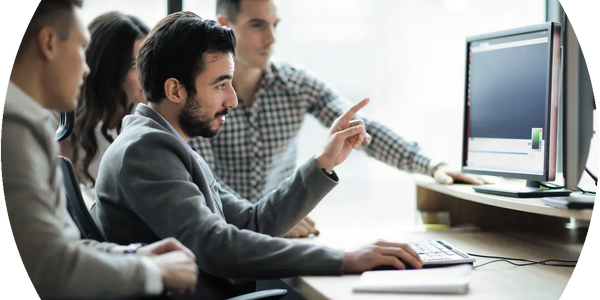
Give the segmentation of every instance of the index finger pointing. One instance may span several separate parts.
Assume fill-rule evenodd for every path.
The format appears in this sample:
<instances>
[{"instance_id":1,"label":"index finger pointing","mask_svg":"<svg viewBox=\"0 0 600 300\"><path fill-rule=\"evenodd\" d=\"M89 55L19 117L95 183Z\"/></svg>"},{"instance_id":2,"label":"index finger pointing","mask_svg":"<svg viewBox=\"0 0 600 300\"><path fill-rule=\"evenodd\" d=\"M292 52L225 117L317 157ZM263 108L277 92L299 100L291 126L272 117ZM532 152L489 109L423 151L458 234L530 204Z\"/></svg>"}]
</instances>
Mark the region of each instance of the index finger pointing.
<instances>
[{"instance_id":1,"label":"index finger pointing","mask_svg":"<svg viewBox=\"0 0 600 300\"><path fill-rule=\"evenodd\" d=\"M370 100L370 98L366 98L361 101L353 106L344 113L341 118L343 119L347 119L348 121L354 117L357 112L368 104Z\"/></svg>"}]
</instances>

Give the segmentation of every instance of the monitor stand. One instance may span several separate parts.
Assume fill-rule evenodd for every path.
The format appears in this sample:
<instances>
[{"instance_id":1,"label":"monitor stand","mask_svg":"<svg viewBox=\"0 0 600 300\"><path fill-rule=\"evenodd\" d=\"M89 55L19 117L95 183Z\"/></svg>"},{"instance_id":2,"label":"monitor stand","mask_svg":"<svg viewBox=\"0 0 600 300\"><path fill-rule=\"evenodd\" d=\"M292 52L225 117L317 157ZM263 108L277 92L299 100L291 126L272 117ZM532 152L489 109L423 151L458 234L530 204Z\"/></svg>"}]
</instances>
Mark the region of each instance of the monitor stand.
<instances>
[{"instance_id":1,"label":"monitor stand","mask_svg":"<svg viewBox=\"0 0 600 300\"><path fill-rule=\"evenodd\" d=\"M541 189L541 186L538 181L531 181L527 180L525 186L521 188L510 187L506 187L484 186L474 186L473 189L477 192L496 195L509 197L524 198L536 198L549 197L568 196L571 194L571 190L561 189Z\"/></svg>"}]
</instances>

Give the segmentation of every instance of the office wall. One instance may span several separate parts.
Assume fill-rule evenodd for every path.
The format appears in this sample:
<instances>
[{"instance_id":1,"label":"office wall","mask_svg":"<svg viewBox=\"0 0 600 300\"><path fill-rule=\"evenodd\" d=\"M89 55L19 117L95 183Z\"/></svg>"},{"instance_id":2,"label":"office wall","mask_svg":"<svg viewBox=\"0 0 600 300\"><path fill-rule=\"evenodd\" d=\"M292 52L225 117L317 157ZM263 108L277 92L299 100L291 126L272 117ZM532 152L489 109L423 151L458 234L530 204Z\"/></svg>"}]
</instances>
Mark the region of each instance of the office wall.
<instances>
[{"instance_id":1,"label":"office wall","mask_svg":"<svg viewBox=\"0 0 600 300\"><path fill-rule=\"evenodd\" d=\"M156 23L167 15L167 0L86 0L82 9L82 16L85 24L89 24L94 18L103 13L110 11L119 11L123 13L135 15L150 27L153 27Z\"/></svg>"}]
</instances>

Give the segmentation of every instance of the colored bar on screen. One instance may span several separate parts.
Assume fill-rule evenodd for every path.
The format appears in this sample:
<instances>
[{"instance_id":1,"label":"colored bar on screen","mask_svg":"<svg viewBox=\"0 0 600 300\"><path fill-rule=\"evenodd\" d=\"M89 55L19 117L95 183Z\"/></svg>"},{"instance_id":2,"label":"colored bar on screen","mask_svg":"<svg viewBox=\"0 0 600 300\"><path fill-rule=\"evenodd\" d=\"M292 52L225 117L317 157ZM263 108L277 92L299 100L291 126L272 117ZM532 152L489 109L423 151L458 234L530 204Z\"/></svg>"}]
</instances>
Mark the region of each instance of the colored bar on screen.
<instances>
[{"instance_id":1,"label":"colored bar on screen","mask_svg":"<svg viewBox=\"0 0 600 300\"><path fill-rule=\"evenodd\" d=\"M532 142L531 140L532 146L532 150L540 150L542 134L542 128L532 128Z\"/></svg>"}]
</instances>

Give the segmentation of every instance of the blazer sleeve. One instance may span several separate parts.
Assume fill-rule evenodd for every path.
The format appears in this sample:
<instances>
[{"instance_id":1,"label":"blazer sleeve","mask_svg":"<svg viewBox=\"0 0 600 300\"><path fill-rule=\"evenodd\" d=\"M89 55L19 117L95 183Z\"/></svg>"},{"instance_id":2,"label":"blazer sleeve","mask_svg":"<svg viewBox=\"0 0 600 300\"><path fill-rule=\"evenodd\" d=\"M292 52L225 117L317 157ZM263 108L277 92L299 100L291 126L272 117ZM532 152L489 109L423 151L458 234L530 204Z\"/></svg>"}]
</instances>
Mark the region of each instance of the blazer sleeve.
<instances>
[{"instance_id":1,"label":"blazer sleeve","mask_svg":"<svg viewBox=\"0 0 600 300\"><path fill-rule=\"evenodd\" d=\"M247 201L242 201L226 191L221 190L220 196L223 203L224 214L229 222L239 228L250 230L273 236L282 237L314 209L317 204L334 188L337 183L324 173L317 165L315 159L311 157L308 161L301 165L293 175L280 184L278 188L254 204Z\"/></svg>"},{"instance_id":2,"label":"blazer sleeve","mask_svg":"<svg viewBox=\"0 0 600 300\"><path fill-rule=\"evenodd\" d=\"M122 166L119 177L122 191L127 203L150 229L161 238L175 237L195 253L199 268L208 273L219 277L243 279L278 278L299 275L338 275L342 273L343 252L326 247L300 243L239 228L227 222L220 214L212 212L206 205L206 199L213 194L203 194L192 179L189 168L194 158L192 152L173 139L149 134L141 137L125 150L121 162ZM233 208L229 209L228 215L234 215Z\"/></svg>"},{"instance_id":3,"label":"blazer sleeve","mask_svg":"<svg viewBox=\"0 0 600 300\"><path fill-rule=\"evenodd\" d=\"M25 268L36 290L41 298L73 298L126 297L140 295L145 291L146 274L140 258L134 255L119 255L107 253L113 245L94 242L82 242L79 238L79 232L68 214L62 187L62 174L58 168L58 160L52 139L39 127L34 129L5 115L2 131L2 171L7 211L16 244Z\"/></svg>"}]
</instances>

